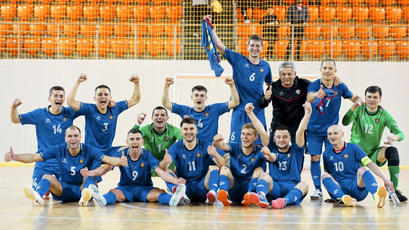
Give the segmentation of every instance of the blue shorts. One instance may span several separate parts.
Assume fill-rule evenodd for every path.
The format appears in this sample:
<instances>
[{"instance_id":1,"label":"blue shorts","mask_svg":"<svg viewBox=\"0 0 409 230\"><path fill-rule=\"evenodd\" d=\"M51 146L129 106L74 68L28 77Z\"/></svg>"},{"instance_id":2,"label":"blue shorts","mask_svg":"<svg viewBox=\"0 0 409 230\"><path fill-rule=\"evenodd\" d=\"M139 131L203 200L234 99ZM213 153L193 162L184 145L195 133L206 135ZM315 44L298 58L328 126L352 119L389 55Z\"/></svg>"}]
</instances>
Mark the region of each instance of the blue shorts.
<instances>
[{"instance_id":1,"label":"blue shorts","mask_svg":"<svg viewBox=\"0 0 409 230\"><path fill-rule=\"evenodd\" d=\"M272 191L268 194L267 195L267 199L270 201L278 198L282 198L286 196L289 192L295 188L295 186L300 182L281 181L273 181L273 187ZM304 197L302 199L298 199L295 204L295 205L299 205L302 201Z\"/></svg>"},{"instance_id":2,"label":"blue shorts","mask_svg":"<svg viewBox=\"0 0 409 230\"><path fill-rule=\"evenodd\" d=\"M95 184L95 179L92 177L87 177L87 178L83 184L81 184L75 185L66 183L62 181L60 181L62 188L63 192L61 196L58 196L53 193L53 198L60 201L65 202L77 202L80 200L81 196L82 188L87 188L91 184Z\"/></svg>"},{"instance_id":3,"label":"blue shorts","mask_svg":"<svg viewBox=\"0 0 409 230\"><path fill-rule=\"evenodd\" d=\"M205 177L204 177L199 181L191 182L187 182L186 185L186 194L192 202L204 202L206 199L206 195L208 191L205 187L204 183L205 179Z\"/></svg>"},{"instance_id":4,"label":"blue shorts","mask_svg":"<svg viewBox=\"0 0 409 230\"><path fill-rule=\"evenodd\" d=\"M146 202L148 193L155 188L152 186L144 186L130 185L128 186L118 186L116 189L120 190L124 194L127 201L132 202Z\"/></svg>"},{"instance_id":5,"label":"blue shorts","mask_svg":"<svg viewBox=\"0 0 409 230\"><path fill-rule=\"evenodd\" d=\"M357 178L353 179L346 179L340 182L338 182L341 188L341 189L344 193L345 194L349 195L354 198L358 200L356 201L361 201L365 199L367 196L369 192L364 188L358 187L357 182ZM336 200L336 198L331 196L331 199Z\"/></svg>"},{"instance_id":6,"label":"blue shorts","mask_svg":"<svg viewBox=\"0 0 409 230\"><path fill-rule=\"evenodd\" d=\"M37 189L37 185L44 175L56 175L54 176L58 179L60 179L60 169L57 163L37 162L35 165L33 172L32 179L32 185L34 189Z\"/></svg>"},{"instance_id":7,"label":"blue shorts","mask_svg":"<svg viewBox=\"0 0 409 230\"><path fill-rule=\"evenodd\" d=\"M236 202L240 202L243 200L243 196L248 192L249 184L251 179L243 180L238 180L234 179L234 183L233 187L229 192L229 196L231 201Z\"/></svg>"},{"instance_id":8,"label":"blue shorts","mask_svg":"<svg viewBox=\"0 0 409 230\"><path fill-rule=\"evenodd\" d=\"M229 138L229 142L232 143L241 143L241 132L242 126L246 124L251 122L246 112L242 110L233 110L233 112L231 118L231 124L230 129L231 129ZM263 109L259 111L258 111L256 115L257 117L263 125L264 129L267 130L266 127L264 109ZM258 145L261 145L261 140L259 136L255 143Z\"/></svg>"},{"instance_id":9,"label":"blue shorts","mask_svg":"<svg viewBox=\"0 0 409 230\"><path fill-rule=\"evenodd\" d=\"M307 132L307 139L306 137L307 143L307 153L311 155L321 155L322 153L322 146L324 142L325 148L325 149L330 148L332 148L332 146L327 137L327 135L317 135L310 132Z\"/></svg>"}]
</instances>

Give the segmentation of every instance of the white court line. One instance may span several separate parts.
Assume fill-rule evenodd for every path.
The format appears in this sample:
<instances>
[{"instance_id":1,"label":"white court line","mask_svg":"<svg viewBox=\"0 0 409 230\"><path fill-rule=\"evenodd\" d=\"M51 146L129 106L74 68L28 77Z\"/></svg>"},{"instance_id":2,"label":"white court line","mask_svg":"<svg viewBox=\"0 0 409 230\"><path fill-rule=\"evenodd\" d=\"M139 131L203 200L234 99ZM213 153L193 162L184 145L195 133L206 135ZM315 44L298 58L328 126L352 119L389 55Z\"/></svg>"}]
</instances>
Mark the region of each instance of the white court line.
<instances>
[{"instance_id":1,"label":"white court line","mask_svg":"<svg viewBox=\"0 0 409 230\"><path fill-rule=\"evenodd\" d=\"M291 217L288 215L293 215L288 213L284 214L252 214L244 213L246 214L237 213L233 214L233 213L211 212L199 212L183 211L177 210L177 207L172 207L173 210L169 209L157 209L140 207L132 205L125 203L119 203L119 204L128 208L137 209L147 211L155 211L165 213L169 213L170 211L174 211L178 214L201 215L212 214L216 214L220 216L243 216L247 217L251 216L260 217ZM368 218L381 217L390 217L409 216L409 214L405 214L403 215L399 214L393 215L395 214L386 214L388 215L381 214L377 215L373 214L369 214L367 215L325 215L325 217L332 218L360 218L364 217ZM294 217L299 218L305 217L314 218L324 217L320 215L304 215L294 214L293 218ZM270 209L262 209L265 210L272 210Z\"/></svg>"},{"instance_id":2,"label":"white court line","mask_svg":"<svg viewBox=\"0 0 409 230\"><path fill-rule=\"evenodd\" d=\"M295 221L287 222L274 222L274 220L260 223L260 220L250 221L228 221L208 220L210 221L202 220L184 220L170 219L166 220L160 219L133 219L111 218L94 218L72 217L61 217L39 216L19 215L1 214L0 213L0 217L11 218L25 219L29 218L33 219L58 220L90 221L105 222L129 222L152 223L183 223L222 224L245 224L268 225L298 225L302 224L315 225L373 225L405 225L409 224L409 222L382 222L378 223L374 222L311 222L293 222Z\"/></svg>"}]
</instances>

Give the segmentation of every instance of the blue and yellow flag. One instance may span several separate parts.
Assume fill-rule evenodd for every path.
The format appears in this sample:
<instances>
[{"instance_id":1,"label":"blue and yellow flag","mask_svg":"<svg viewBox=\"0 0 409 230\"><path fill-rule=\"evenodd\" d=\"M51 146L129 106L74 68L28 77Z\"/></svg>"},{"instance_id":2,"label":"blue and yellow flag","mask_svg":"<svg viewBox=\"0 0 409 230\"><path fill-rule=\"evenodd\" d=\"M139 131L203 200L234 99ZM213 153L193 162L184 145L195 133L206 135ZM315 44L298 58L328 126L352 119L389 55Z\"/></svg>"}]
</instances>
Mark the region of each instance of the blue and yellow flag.
<instances>
[{"instance_id":1,"label":"blue and yellow flag","mask_svg":"<svg viewBox=\"0 0 409 230\"><path fill-rule=\"evenodd\" d=\"M205 49L209 59L210 65L212 70L214 70L216 76L218 77L222 74L224 70L220 64L219 65L220 60L219 56L217 52L216 47L214 43L213 36L211 32L213 28L212 27L206 20L202 20L202 40L201 44Z\"/></svg>"}]
</instances>

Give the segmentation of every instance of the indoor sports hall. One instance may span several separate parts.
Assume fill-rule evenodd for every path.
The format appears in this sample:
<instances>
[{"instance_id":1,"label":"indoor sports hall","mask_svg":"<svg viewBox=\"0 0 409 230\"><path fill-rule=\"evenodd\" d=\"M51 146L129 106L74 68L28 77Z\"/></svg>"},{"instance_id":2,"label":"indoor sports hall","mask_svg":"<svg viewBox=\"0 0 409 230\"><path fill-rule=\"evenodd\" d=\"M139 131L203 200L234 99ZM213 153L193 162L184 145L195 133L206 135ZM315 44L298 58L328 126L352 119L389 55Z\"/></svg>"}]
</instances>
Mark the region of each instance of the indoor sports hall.
<instances>
[{"instance_id":1,"label":"indoor sports hall","mask_svg":"<svg viewBox=\"0 0 409 230\"><path fill-rule=\"evenodd\" d=\"M231 95L223 77L233 77L232 65L219 53L224 71L221 77L216 77L205 50L202 46L202 17L210 14L218 35L226 47L245 56L249 55L247 39L254 33L264 38L261 58L269 63L274 81L279 80L278 67L284 61L294 61L298 77L314 81L321 77L320 62L329 57L336 61L337 75L353 93L363 98L367 86L376 85L383 89L381 106L392 115L405 136L404 140L393 144L399 151L401 170L399 188L405 195L409 195L409 145L407 139L409 135L409 0L169 0L0 0L0 66L2 70L0 81L3 87L0 104L4 110L0 114L1 129L0 140L0 210L1 229L128 229L133 228L156 229L344 229L409 229L409 208L406 201L396 206L388 199L384 208L378 209L370 196L353 207L311 200L310 196L314 189L310 173L310 155L305 155L302 179L310 183L309 192L300 206L289 206L279 210L269 208L211 205L194 203L188 206L171 207L154 203L119 203L106 207L100 207L92 202L86 207L80 207L77 202L61 203L51 199L46 201L44 206L38 206L24 196L23 187L32 183L33 163L5 162L4 155L12 147L16 153L36 153L37 147L35 126L14 124L10 120L10 108L17 97L23 102L17 109L21 113L48 106L49 88L58 84L64 87L66 98L80 74L86 74L89 79L78 88L77 99L90 103L94 103L94 90L97 85L104 84L110 87L113 100L117 102L129 98L132 93L132 83L128 80L134 73L140 77L141 101L119 116L113 146L125 145L126 134L136 122L139 112L148 113L144 124L150 124L152 109L160 104L166 77L173 77L175 82L170 88L170 100L182 104L191 105L191 88L196 85L205 85L208 91L206 104L229 101ZM98 187L104 193L115 187L119 179L119 170L116 168L104 176ZM231 111L219 118L219 132L226 140L229 136ZM289 16L291 7L309 12L300 22L294 22ZM343 99L339 115L341 119L353 103ZM179 127L180 117L169 112L169 123ZM272 118L272 105L264 109L268 127ZM79 116L73 123L84 132L85 119ZM343 127L345 141L350 141L351 125ZM157 176L153 184L164 189L165 183ZM388 176L388 169L384 165L382 172ZM330 198L324 188L324 200ZM385 139L390 130L384 129Z\"/></svg>"}]
</instances>

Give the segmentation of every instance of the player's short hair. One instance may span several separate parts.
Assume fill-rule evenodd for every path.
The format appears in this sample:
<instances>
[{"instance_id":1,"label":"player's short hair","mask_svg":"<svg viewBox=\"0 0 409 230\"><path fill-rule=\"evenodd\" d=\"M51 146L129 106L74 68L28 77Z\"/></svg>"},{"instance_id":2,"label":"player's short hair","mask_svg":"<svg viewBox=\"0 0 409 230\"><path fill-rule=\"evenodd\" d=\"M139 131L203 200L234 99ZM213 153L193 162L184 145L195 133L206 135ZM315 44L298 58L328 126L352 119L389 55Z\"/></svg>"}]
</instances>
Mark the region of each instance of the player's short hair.
<instances>
[{"instance_id":1,"label":"player's short hair","mask_svg":"<svg viewBox=\"0 0 409 230\"><path fill-rule=\"evenodd\" d=\"M284 125L278 125L275 130L274 133L275 136L276 131L280 130L281 131L286 131L290 132L288 127Z\"/></svg>"},{"instance_id":2,"label":"player's short hair","mask_svg":"<svg viewBox=\"0 0 409 230\"><path fill-rule=\"evenodd\" d=\"M250 123L247 123L243 125L241 129L241 130L248 129L252 129L255 135L258 135L258 133L255 127Z\"/></svg>"},{"instance_id":3,"label":"player's short hair","mask_svg":"<svg viewBox=\"0 0 409 230\"><path fill-rule=\"evenodd\" d=\"M293 62L289 62L288 61L281 63L279 66L279 73L283 70L281 69L287 68L291 68L293 72L294 71L295 73L296 69L295 66Z\"/></svg>"},{"instance_id":4,"label":"player's short hair","mask_svg":"<svg viewBox=\"0 0 409 230\"><path fill-rule=\"evenodd\" d=\"M81 133L81 132L80 128L74 125L73 125L69 127L65 130L65 133L67 133L67 130L75 130L75 129L79 131L80 135Z\"/></svg>"},{"instance_id":5,"label":"player's short hair","mask_svg":"<svg viewBox=\"0 0 409 230\"><path fill-rule=\"evenodd\" d=\"M143 136L142 132L138 129L140 128L135 128L137 127L130 129L127 134L127 136L128 136L132 134L138 134L138 133L142 135L140 136Z\"/></svg>"},{"instance_id":6,"label":"player's short hair","mask_svg":"<svg viewBox=\"0 0 409 230\"><path fill-rule=\"evenodd\" d=\"M253 40L261 42L261 45L263 45L263 40L259 35L255 34L254 34L250 36L248 40L248 45L249 45L251 40Z\"/></svg>"},{"instance_id":7,"label":"player's short hair","mask_svg":"<svg viewBox=\"0 0 409 230\"><path fill-rule=\"evenodd\" d=\"M207 91L206 87L205 87L202 85L197 85L192 88L192 93L195 91L205 91L207 94Z\"/></svg>"},{"instance_id":8,"label":"player's short hair","mask_svg":"<svg viewBox=\"0 0 409 230\"><path fill-rule=\"evenodd\" d=\"M324 59L321 63L321 67L322 67L324 62L333 62L334 66L335 67L336 67L336 63L334 59L328 58Z\"/></svg>"},{"instance_id":9,"label":"player's short hair","mask_svg":"<svg viewBox=\"0 0 409 230\"><path fill-rule=\"evenodd\" d=\"M190 117L187 117L183 118L180 124L180 127L184 126L182 125L186 123L187 124L192 124L196 125L196 120L194 118Z\"/></svg>"},{"instance_id":10,"label":"player's short hair","mask_svg":"<svg viewBox=\"0 0 409 230\"><path fill-rule=\"evenodd\" d=\"M152 117L153 116L156 110L164 110L166 114L167 117L168 115L168 113L165 107L161 106L157 106L153 109L152 113Z\"/></svg>"},{"instance_id":11,"label":"player's short hair","mask_svg":"<svg viewBox=\"0 0 409 230\"><path fill-rule=\"evenodd\" d=\"M370 93L374 93L378 92L381 98L382 96L382 89L380 87L376 86L369 86L365 91L365 97L368 92Z\"/></svg>"},{"instance_id":12,"label":"player's short hair","mask_svg":"<svg viewBox=\"0 0 409 230\"><path fill-rule=\"evenodd\" d=\"M106 85L99 85L95 88L95 92L99 89L103 89L104 88L108 89L109 92L111 92L110 88Z\"/></svg>"},{"instance_id":13,"label":"player's short hair","mask_svg":"<svg viewBox=\"0 0 409 230\"><path fill-rule=\"evenodd\" d=\"M63 87L59 86L54 86L50 88L49 91L49 96L51 96L54 90L59 91L60 91L60 90L64 92L65 95L65 91Z\"/></svg>"}]
</instances>

